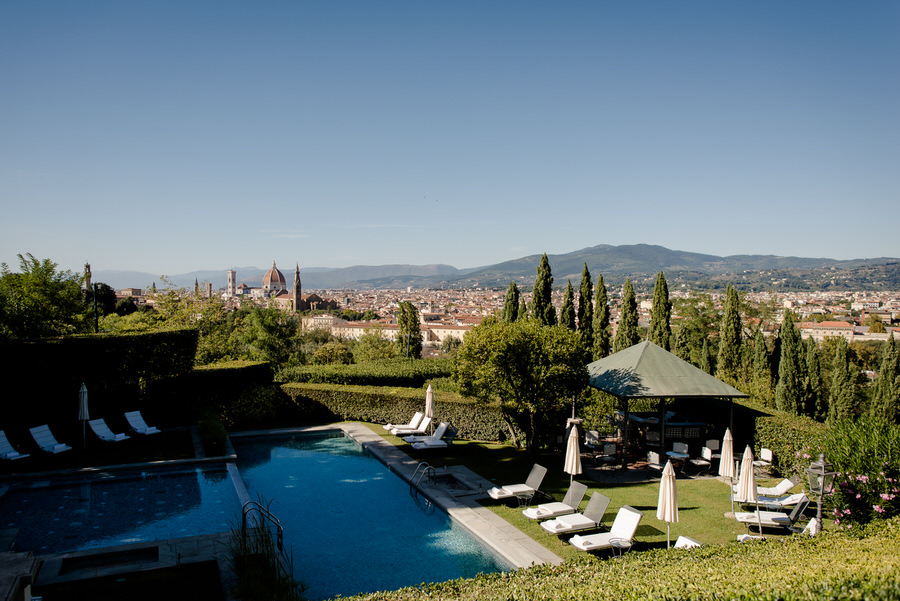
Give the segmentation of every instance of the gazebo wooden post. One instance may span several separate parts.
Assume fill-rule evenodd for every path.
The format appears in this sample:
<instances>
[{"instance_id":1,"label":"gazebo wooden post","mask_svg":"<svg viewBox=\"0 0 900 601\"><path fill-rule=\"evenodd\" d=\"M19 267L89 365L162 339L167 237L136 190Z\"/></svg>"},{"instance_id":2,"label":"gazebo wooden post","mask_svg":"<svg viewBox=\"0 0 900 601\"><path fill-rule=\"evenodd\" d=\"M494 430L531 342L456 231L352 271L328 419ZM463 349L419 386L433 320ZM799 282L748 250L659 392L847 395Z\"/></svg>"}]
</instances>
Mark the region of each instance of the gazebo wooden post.
<instances>
[{"instance_id":1,"label":"gazebo wooden post","mask_svg":"<svg viewBox=\"0 0 900 601\"><path fill-rule=\"evenodd\" d=\"M624 413L623 439L622 452L623 459L622 462L622 469L627 471L627 447L629 423L628 398L625 398Z\"/></svg>"}]
</instances>

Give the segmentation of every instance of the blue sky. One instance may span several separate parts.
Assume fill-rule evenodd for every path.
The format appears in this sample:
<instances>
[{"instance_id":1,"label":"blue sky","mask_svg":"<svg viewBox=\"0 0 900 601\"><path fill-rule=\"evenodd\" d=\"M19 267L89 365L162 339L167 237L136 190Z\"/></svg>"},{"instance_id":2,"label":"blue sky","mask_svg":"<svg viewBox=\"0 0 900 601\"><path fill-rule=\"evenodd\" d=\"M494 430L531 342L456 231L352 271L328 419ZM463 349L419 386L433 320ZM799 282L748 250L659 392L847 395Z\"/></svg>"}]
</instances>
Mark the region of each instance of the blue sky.
<instances>
[{"instance_id":1,"label":"blue sky","mask_svg":"<svg viewBox=\"0 0 900 601\"><path fill-rule=\"evenodd\" d=\"M646 243L717 255L764 254L846 258L900 256L895 230L900 184L900 2L657 2L306 1L0 2L0 260L17 267L16 254L29 252L75 271L88 259L94 270L132 269L162 274L246 266L336 267L398 263L482 266L535 253L562 254L593 245Z\"/></svg>"}]
</instances>

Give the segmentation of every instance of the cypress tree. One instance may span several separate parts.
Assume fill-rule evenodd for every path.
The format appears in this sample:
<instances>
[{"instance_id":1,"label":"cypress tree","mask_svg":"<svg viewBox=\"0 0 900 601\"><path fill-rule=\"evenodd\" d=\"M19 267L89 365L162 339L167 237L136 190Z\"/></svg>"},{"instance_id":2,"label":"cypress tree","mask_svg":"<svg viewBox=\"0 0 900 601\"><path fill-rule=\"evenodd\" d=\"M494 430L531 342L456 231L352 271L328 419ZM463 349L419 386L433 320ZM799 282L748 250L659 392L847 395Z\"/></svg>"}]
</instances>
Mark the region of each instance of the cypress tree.
<instances>
[{"instance_id":1,"label":"cypress tree","mask_svg":"<svg viewBox=\"0 0 900 601\"><path fill-rule=\"evenodd\" d=\"M411 358L421 358L422 346L421 328L418 311L414 305L407 301L403 301L399 306L397 343L400 356Z\"/></svg>"},{"instance_id":2,"label":"cypress tree","mask_svg":"<svg viewBox=\"0 0 900 601\"><path fill-rule=\"evenodd\" d=\"M629 277L625 282L623 289L623 302L614 342L613 352L618 352L640 342L640 334L638 328L638 315L636 299Z\"/></svg>"},{"instance_id":3,"label":"cypress tree","mask_svg":"<svg viewBox=\"0 0 900 601\"><path fill-rule=\"evenodd\" d=\"M766 342L761 329L757 329L753 341L752 378L752 387L756 395L761 399L765 406L773 406L772 383L772 371L770 355Z\"/></svg>"},{"instance_id":4,"label":"cypress tree","mask_svg":"<svg viewBox=\"0 0 900 601\"><path fill-rule=\"evenodd\" d=\"M800 335L790 314L787 312L782 322L779 336L781 343L781 351L779 363L778 378L775 394L775 400L776 408L797 414L804 395L803 386L803 378L800 366L801 362Z\"/></svg>"},{"instance_id":5,"label":"cypress tree","mask_svg":"<svg viewBox=\"0 0 900 601\"><path fill-rule=\"evenodd\" d=\"M669 293L666 280L663 272L659 272L657 278L654 290L653 302L651 312L649 340L668 351L671 350L672 335L670 322L672 304L669 298Z\"/></svg>"},{"instance_id":6,"label":"cypress tree","mask_svg":"<svg viewBox=\"0 0 900 601\"><path fill-rule=\"evenodd\" d=\"M594 298L595 302L593 326L593 357L595 361L609 355L611 346L610 333L610 312L607 292L602 274L598 274L598 279L596 285Z\"/></svg>"},{"instance_id":7,"label":"cypress tree","mask_svg":"<svg viewBox=\"0 0 900 601\"><path fill-rule=\"evenodd\" d=\"M711 374L714 372L714 361L710 352L708 339L704 339L701 351L700 364L699 368L706 373Z\"/></svg>"},{"instance_id":8,"label":"cypress tree","mask_svg":"<svg viewBox=\"0 0 900 601\"><path fill-rule=\"evenodd\" d=\"M526 302L524 297L520 297L520 303L517 315L517 321L520 321L526 319L528 315L528 311Z\"/></svg>"},{"instance_id":9,"label":"cypress tree","mask_svg":"<svg viewBox=\"0 0 900 601\"><path fill-rule=\"evenodd\" d=\"M823 383L817 345L816 341L811 337L806 340L806 403L803 413L819 421L824 421L827 416L827 412L826 408L827 404L823 398Z\"/></svg>"},{"instance_id":10,"label":"cypress tree","mask_svg":"<svg viewBox=\"0 0 900 601\"><path fill-rule=\"evenodd\" d=\"M857 389L855 379L852 374L848 354L848 344L846 338L838 337L832 365L832 380L830 389L828 421L832 423L854 417L856 412L856 399Z\"/></svg>"},{"instance_id":11,"label":"cypress tree","mask_svg":"<svg viewBox=\"0 0 900 601\"><path fill-rule=\"evenodd\" d=\"M889 422L900 423L900 355L897 350L892 333L882 350L882 358L878 375L875 382L872 409L873 416Z\"/></svg>"},{"instance_id":12,"label":"cypress tree","mask_svg":"<svg viewBox=\"0 0 900 601\"><path fill-rule=\"evenodd\" d=\"M513 322L517 320L519 307L520 292L515 282L511 282L508 288L505 299L503 310L501 316L501 321L506 322Z\"/></svg>"},{"instance_id":13,"label":"cypress tree","mask_svg":"<svg viewBox=\"0 0 900 601\"><path fill-rule=\"evenodd\" d=\"M551 296L553 279L547 255L544 253L537 268L537 274L532 297L532 315L545 325L556 325L556 315Z\"/></svg>"},{"instance_id":14,"label":"cypress tree","mask_svg":"<svg viewBox=\"0 0 900 601\"><path fill-rule=\"evenodd\" d=\"M592 349L593 345L593 322L594 318L593 299L593 286L591 276L585 261L583 269L579 292L577 312L578 329L583 345L585 349Z\"/></svg>"},{"instance_id":15,"label":"cypress tree","mask_svg":"<svg viewBox=\"0 0 900 601\"><path fill-rule=\"evenodd\" d=\"M569 330L574 332L577 328L576 319L576 315L574 303L574 290L569 279L564 294L563 302L561 307L559 324Z\"/></svg>"},{"instance_id":16,"label":"cypress tree","mask_svg":"<svg viewBox=\"0 0 900 601\"><path fill-rule=\"evenodd\" d=\"M691 347L690 334L687 329L683 327L679 327L674 336L674 354L685 361L691 364L692 358L691 360L692 351Z\"/></svg>"},{"instance_id":17,"label":"cypress tree","mask_svg":"<svg viewBox=\"0 0 900 601\"><path fill-rule=\"evenodd\" d=\"M741 361L742 324L740 314L739 300L737 291L729 284L726 293L726 298L719 336L719 346L717 360L717 377L732 385L737 385L740 379Z\"/></svg>"}]
</instances>

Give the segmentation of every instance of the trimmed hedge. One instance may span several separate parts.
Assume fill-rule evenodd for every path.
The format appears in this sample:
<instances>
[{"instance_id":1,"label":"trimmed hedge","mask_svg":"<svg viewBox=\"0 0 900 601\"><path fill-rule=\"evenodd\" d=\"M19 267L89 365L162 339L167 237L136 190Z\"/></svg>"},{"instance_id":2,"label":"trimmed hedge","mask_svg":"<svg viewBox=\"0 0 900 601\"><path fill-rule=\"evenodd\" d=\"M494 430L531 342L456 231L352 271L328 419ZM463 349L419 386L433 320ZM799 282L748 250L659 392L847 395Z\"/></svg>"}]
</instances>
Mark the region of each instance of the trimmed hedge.
<instances>
[{"instance_id":1,"label":"trimmed hedge","mask_svg":"<svg viewBox=\"0 0 900 601\"><path fill-rule=\"evenodd\" d=\"M291 383L282 385L281 389L291 398L306 419L360 421L374 423L407 423L414 412L424 409L425 390L395 387L343 386L327 384L307 384ZM458 436L462 439L492 441L504 441L510 438L508 428L502 417L498 404L485 405L450 392L435 392L435 418L436 422L447 421L458 429ZM515 430L517 438L524 435L521 431Z\"/></svg>"},{"instance_id":2,"label":"trimmed hedge","mask_svg":"<svg viewBox=\"0 0 900 601\"><path fill-rule=\"evenodd\" d=\"M859 537L842 532L826 532L815 537L797 536L690 549L658 549L629 553L617 560L583 555L557 566L544 565L508 573L497 573L386 592L359 595L351 599L374 601L417 601L424 598L465 601L548 600L564 599L593 600L603 599L632 600L694 600L717 599L752 600L761 599L792 601L829 599L900 600L900 522L896 519L871 526Z\"/></svg>"},{"instance_id":3,"label":"trimmed hedge","mask_svg":"<svg viewBox=\"0 0 900 601\"><path fill-rule=\"evenodd\" d=\"M805 416L800 416L773 409L765 409L770 414L759 416L756 420L755 456L759 456L760 448L768 448L773 451L774 469L784 475L801 474L805 477L805 472L811 461L817 460L819 452L823 452L826 429L825 425ZM739 449L735 449L736 455Z\"/></svg>"},{"instance_id":4,"label":"trimmed hedge","mask_svg":"<svg viewBox=\"0 0 900 601\"><path fill-rule=\"evenodd\" d=\"M198 342L198 332L194 328L159 332L107 335L103 334L68 337L35 342L5 341L0 345L0 361L9 377L4 380L4 397L18 401L7 403L4 412L4 427L23 427L57 421L61 423L77 419L77 397L82 381L87 385L91 414L101 416L121 412L124 406L134 409L139 399L144 400L152 396L156 383L191 373Z\"/></svg>"},{"instance_id":5,"label":"trimmed hedge","mask_svg":"<svg viewBox=\"0 0 900 601\"><path fill-rule=\"evenodd\" d=\"M325 365L299 366L282 369L276 376L276 380L283 383L293 382L363 386L389 386L418 388L424 386L429 380L452 376L453 359L426 359L422 360L392 359L388 360L346 365Z\"/></svg>"}]
</instances>

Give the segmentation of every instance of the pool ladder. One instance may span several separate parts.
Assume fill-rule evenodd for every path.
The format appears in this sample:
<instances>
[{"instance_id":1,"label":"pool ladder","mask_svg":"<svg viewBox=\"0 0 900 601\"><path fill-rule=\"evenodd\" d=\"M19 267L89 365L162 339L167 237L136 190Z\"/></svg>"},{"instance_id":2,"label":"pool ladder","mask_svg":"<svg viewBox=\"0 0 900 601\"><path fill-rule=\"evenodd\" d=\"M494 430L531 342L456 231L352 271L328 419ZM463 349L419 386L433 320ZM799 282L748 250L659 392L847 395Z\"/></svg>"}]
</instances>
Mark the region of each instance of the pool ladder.
<instances>
[{"instance_id":1,"label":"pool ladder","mask_svg":"<svg viewBox=\"0 0 900 601\"><path fill-rule=\"evenodd\" d=\"M242 540L246 545L247 539L249 518L255 511L260 516L252 521L251 527L255 529L264 529L268 535L272 537L272 528L274 525L275 535L275 543L280 555L278 566L284 576L293 577L293 563L292 552L289 556L284 547L284 529L279 520L268 508L255 501L246 501L242 507L242 521L241 534Z\"/></svg>"},{"instance_id":2,"label":"pool ladder","mask_svg":"<svg viewBox=\"0 0 900 601\"><path fill-rule=\"evenodd\" d=\"M423 511L430 512L434 512L434 505L428 498L424 496L420 499L419 494L420 490L419 486L423 478L427 478L431 481L433 481L436 469L426 462L423 461L418 464L410 481L410 494Z\"/></svg>"}]
</instances>

